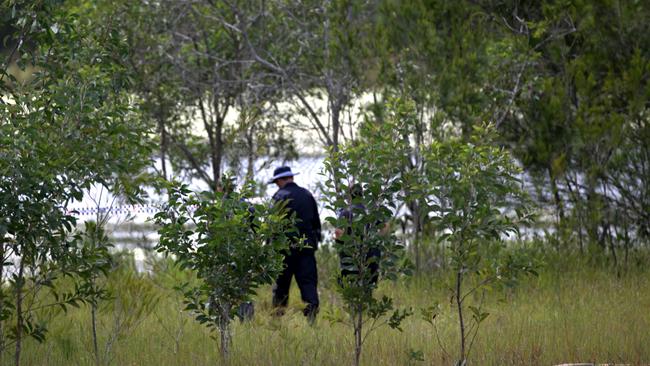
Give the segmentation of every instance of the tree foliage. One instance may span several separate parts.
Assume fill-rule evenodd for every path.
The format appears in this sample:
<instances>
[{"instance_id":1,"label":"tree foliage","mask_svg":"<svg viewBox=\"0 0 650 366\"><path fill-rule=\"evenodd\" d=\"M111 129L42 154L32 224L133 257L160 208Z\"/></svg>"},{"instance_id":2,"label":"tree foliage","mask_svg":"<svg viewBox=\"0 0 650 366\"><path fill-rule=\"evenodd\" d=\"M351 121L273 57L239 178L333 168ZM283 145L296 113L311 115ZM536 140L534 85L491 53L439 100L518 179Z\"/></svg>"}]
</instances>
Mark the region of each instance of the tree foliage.
<instances>
[{"instance_id":1,"label":"tree foliage","mask_svg":"<svg viewBox=\"0 0 650 366\"><path fill-rule=\"evenodd\" d=\"M387 279L396 280L400 274L410 273L410 267L404 256L404 247L390 229L390 224L397 212L397 206L404 183L400 174L400 167L408 151L408 140L403 140L404 129L409 127L408 121L404 119L404 106L396 100L384 125L367 124L367 131L363 132L364 140L348 145L342 145L339 150L332 149L325 163L324 172L328 176L326 196L327 207L337 215L325 219L335 227L343 231L334 246L340 257L342 275L338 277L338 290L345 304L345 310L350 316L349 324L354 331L355 349L355 365L359 365L363 345L369 334L382 325L388 324L392 328L398 329L402 320L410 314L410 309L395 309L392 298L385 296L377 300L372 294L379 280ZM381 321L381 318L391 312L389 319Z\"/></svg>"},{"instance_id":2,"label":"tree foliage","mask_svg":"<svg viewBox=\"0 0 650 366\"><path fill-rule=\"evenodd\" d=\"M483 310L482 299L473 305L468 305L475 293L485 291L486 287L507 283L511 284L522 274L535 273L534 265L524 257L511 254L505 251L505 236L519 233L520 227L531 221L530 204L516 175L519 170L509 154L503 149L489 144L494 140L493 130L488 126L476 129L470 141L454 140L435 143L428 147L425 156L426 175L428 182L422 193L426 198L428 215L434 224L438 242L443 244L447 252L452 274L449 287L456 306L459 324L460 342L458 365L464 365L480 324L489 314ZM466 317L468 309L472 316L468 321ZM433 320L430 313L427 318Z\"/></svg>"},{"instance_id":3,"label":"tree foliage","mask_svg":"<svg viewBox=\"0 0 650 366\"><path fill-rule=\"evenodd\" d=\"M121 32L109 27L98 27L78 14L75 7L63 6L58 2L43 2L33 3L9 2L5 6L11 10L12 20L20 26L14 36L15 46L1 72L0 135L2 149L0 153L0 205L2 212L0 227L2 266L2 278L9 278L10 288L2 286L2 318L1 351L5 351L7 337L16 345L15 362L20 363L21 339L28 334L42 341L45 328L33 310L42 306L24 295L29 291L39 292L46 289L53 293L56 306L78 305L92 295L93 289L79 284L70 292L57 288L57 280L66 275L78 279L88 275L87 264L95 254L79 248L80 237L74 235L76 220L66 208L69 203L82 198L85 190L96 184L104 185L119 194L134 198L138 196L140 188L133 180L148 162L149 146L146 138L147 126L140 123L134 110L131 96L125 91L130 80L124 78L123 58L125 51ZM35 71L30 79L20 81L7 71L7 66L14 58L20 68L32 67ZM15 326L7 327L8 320L15 320Z\"/></svg>"},{"instance_id":4,"label":"tree foliage","mask_svg":"<svg viewBox=\"0 0 650 366\"><path fill-rule=\"evenodd\" d=\"M192 311L199 322L219 331L221 342L221 354L227 362L231 343L230 324L237 306L249 300L259 285L273 283L283 268L283 251L289 248L287 234L293 230L291 219L286 217L284 205L254 204L246 202L251 192L223 192L194 194L185 186L170 186L169 199L163 210L154 217L160 228L160 241L156 249L166 254L174 255L181 268L194 271L199 281L196 285L185 284L182 288L186 299L186 309Z\"/></svg>"}]
</instances>

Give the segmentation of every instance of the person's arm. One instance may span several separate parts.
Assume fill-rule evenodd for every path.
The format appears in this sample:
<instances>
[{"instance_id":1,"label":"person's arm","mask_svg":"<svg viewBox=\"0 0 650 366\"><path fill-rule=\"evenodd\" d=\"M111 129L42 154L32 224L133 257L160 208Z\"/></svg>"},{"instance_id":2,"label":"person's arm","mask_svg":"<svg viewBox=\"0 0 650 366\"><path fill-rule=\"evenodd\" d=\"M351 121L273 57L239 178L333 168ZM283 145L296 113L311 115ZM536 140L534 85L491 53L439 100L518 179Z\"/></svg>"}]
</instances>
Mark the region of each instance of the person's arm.
<instances>
[{"instance_id":1,"label":"person's arm","mask_svg":"<svg viewBox=\"0 0 650 366\"><path fill-rule=\"evenodd\" d=\"M351 216L350 212L344 209L343 209L338 212L337 217L340 222L340 219L344 218L348 221L350 220ZM345 228L337 227L338 228L335 228L334 236L335 234L335 239L340 239L344 234L346 229Z\"/></svg>"},{"instance_id":2,"label":"person's arm","mask_svg":"<svg viewBox=\"0 0 650 366\"><path fill-rule=\"evenodd\" d=\"M379 229L379 234L383 236L389 236L391 232L391 224L392 218L386 218L388 219L384 222L379 221L378 223Z\"/></svg>"},{"instance_id":3,"label":"person's arm","mask_svg":"<svg viewBox=\"0 0 650 366\"><path fill-rule=\"evenodd\" d=\"M335 228L334 234L335 238L335 239L339 239L343 236L344 230L340 228Z\"/></svg>"},{"instance_id":4,"label":"person's arm","mask_svg":"<svg viewBox=\"0 0 650 366\"><path fill-rule=\"evenodd\" d=\"M390 224L389 222L385 222L380 230L380 234L384 236L386 236L390 234L390 228L391 230Z\"/></svg>"}]
</instances>

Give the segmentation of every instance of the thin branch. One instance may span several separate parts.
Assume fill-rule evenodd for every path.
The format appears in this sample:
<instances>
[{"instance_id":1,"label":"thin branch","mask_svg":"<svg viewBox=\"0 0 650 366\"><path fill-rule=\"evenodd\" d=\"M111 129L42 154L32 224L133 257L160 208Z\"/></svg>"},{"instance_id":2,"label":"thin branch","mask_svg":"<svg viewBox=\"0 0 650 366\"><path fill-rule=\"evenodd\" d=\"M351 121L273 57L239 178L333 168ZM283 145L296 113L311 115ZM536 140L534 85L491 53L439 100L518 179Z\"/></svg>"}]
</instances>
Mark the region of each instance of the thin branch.
<instances>
[{"instance_id":1,"label":"thin branch","mask_svg":"<svg viewBox=\"0 0 650 366\"><path fill-rule=\"evenodd\" d=\"M482 281L466 293L461 297L461 302L463 302L467 296L468 296L483 286L495 280L496 280L497 277L495 276L491 276Z\"/></svg>"},{"instance_id":2,"label":"thin branch","mask_svg":"<svg viewBox=\"0 0 650 366\"><path fill-rule=\"evenodd\" d=\"M437 328L435 321L431 324L433 325L435 334L438 344L445 355L446 357L450 359L451 358L450 354L446 351L446 347L445 346L442 342L441 337L440 339L440 334Z\"/></svg>"},{"instance_id":3,"label":"thin branch","mask_svg":"<svg viewBox=\"0 0 650 366\"><path fill-rule=\"evenodd\" d=\"M11 61L15 55L20 49L24 43L27 33L27 29L31 28L31 27L37 16L36 12L34 12L31 17L30 22L25 22L21 30L21 34L18 41L12 50L7 59L7 60L3 66L4 69L2 73L0 73L0 83L2 83L5 75L11 63Z\"/></svg>"},{"instance_id":4,"label":"thin branch","mask_svg":"<svg viewBox=\"0 0 650 366\"><path fill-rule=\"evenodd\" d=\"M513 89L510 93L510 96L501 114L497 119L494 126L498 129L510 111L510 108L513 104L516 97L519 93L521 85L521 81L523 74L530 62L526 61L522 65L520 70L516 77L515 81L515 85Z\"/></svg>"},{"instance_id":5,"label":"thin branch","mask_svg":"<svg viewBox=\"0 0 650 366\"><path fill-rule=\"evenodd\" d=\"M469 355L473 346L475 340L480 326L480 322L476 322L476 328L469 345L467 350L467 354ZM479 310L482 309L484 303L485 297L485 290L482 294L482 296L481 301L478 308ZM468 334L470 333L469 331Z\"/></svg>"},{"instance_id":6,"label":"thin branch","mask_svg":"<svg viewBox=\"0 0 650 366\"><path fill-rule=\"evenodd\" d=\"M214 183L212 180L203 169L192 153L186 145L179 141L174 137L170 136L172 143L180 149L186 157L194 169L207 184L212 188Z\"/></svg>"},{"instance_id":7,"label":"thin branch","mask_svg":"<svg viewBox=\"0 0 650 366\"><path fill-rule=\"evenodd\" d=\"M295 95L300 101L303 107L311 118L313 124L324 137L327 145L333 145L333 141L330 137L328 132L318 115L302 93L302 90L296 86L289 74L285 69L278 65L271 62L260 56L256 49L251 42L247 32L225 21L221 21L225 26L237 31L242 35L254 59L262 65L279 74L283 77L283 79L289 82L289 86L293 91Z\"/></svg>"}]
</instances>

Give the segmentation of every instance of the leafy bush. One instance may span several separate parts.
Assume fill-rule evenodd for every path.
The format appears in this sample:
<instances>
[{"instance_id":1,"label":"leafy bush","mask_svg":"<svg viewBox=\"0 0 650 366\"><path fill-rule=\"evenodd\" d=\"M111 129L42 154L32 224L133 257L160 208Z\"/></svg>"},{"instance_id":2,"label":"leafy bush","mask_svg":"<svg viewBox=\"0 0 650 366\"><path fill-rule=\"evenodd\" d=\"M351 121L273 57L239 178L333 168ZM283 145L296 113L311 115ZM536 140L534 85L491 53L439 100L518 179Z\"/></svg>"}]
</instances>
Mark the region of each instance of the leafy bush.
<instances>
[{"instance_id":1,"label":"leafy bush","mask_svg":"<svg viewBox=\"0 0 650 366\"><path fill-rule=\"evenodd\" d=\"M238 306L251 298L256 288L263 284L271 284L283 269L282 251L289 247L285 234L292 231L292 221L286 217L284 205L252 204L247 202L248 192L223 192L194 194L186 186L171 184L169 192L169 199L163 210L155 215L155 221L160 227L160 241L156 250L174 256L181 267L195 272L199 281L196 285L187 283L179 287L184 291L186 309L192 311L200 323L219 331L222 356L227 363L231 339L230 323Z\"/></svg>"}]
</instances>

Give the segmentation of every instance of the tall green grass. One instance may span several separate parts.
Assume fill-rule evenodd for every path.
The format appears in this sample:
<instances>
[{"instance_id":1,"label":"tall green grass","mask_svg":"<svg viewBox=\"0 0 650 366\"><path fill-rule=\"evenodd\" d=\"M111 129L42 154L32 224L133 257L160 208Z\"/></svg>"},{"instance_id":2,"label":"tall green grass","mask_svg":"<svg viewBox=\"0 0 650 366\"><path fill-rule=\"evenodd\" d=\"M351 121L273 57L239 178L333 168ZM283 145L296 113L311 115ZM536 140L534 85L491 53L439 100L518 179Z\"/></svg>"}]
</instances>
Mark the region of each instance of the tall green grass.
<instances>
[{"instance_id":1,"label":"tall green grass","mask_svg":"<svg viewBox=\"0 0 650 366\"><path fill-rule=\"evenodd\" d=\"M619 274L603 265L595 266L574 257L546 257L549 264L541 269L539 277L526 279L517 288L487 292L485 303L490 316L481 326L469 358L470 365L548 365L567 362L650 364L650 273L640 266ZM191 276L160 262L150 275L137 275L129 268L113 272L108 280L116 299L101 307L99 333L100 348L112 365L220 365L217 339L182 310L182 299L172 286L183 281L191 280ZM258 291L255 320L247 323L234 322L232 365L343 365L352 363L353 351L350 329L339 323L330 323L327 318L335 318L341 303L328 277L337 267L331 255L324 251L320 259L322 312L315 327L308 326L301 313L300 297L294 284L288 313L282 318L270 317L270 287ZM366 365L453 365L458 345L456 316L447 291L440 279L443 270L416 277L382 284L377 293L391 295L400 307L412 306L415 314L404 322L402 333L385 327L370 335L363 351L362 363ZM48 340L43 345L29 339L24 346L24 365L94 365L91 337L90 308L82 307L66 313L50 313ZM434 302L442 303L442 312L433 327L421 319L418 310ZM115 326L125 318L129 323L121 328ZM106 345L112 338L111 348L106 352ZM424 360L412 357L419 352Z\"/></svg>"}]
</instances>

